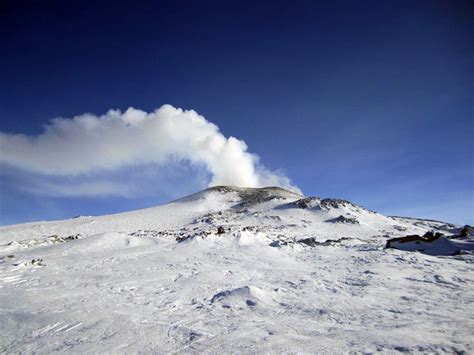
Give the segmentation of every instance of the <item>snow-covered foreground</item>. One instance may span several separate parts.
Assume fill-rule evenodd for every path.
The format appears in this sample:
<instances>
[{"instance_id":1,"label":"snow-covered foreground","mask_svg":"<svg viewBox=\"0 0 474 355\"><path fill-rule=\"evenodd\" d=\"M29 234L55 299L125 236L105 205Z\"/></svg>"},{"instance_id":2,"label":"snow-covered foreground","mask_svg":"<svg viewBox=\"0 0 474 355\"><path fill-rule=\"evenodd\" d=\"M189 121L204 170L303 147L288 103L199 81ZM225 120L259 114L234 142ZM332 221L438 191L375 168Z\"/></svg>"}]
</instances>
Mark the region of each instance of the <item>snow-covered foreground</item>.
<instances>
[{"instance_id":1,"label":"snow-covered foreground","mask_svg":"<svg viewBox=\"0 0 474 355\"><path fill-rule=\"evenodd\" d=\"M300 196L277 188L255 189L213 188L181 200L151 209L100 217L83 217L64 221L34 223L0 228L0 352L102 352L119 353L142 352L310 352L369 351L472 352L474 348L474 256L470 251L454 256L439 256L384 248L387 238L435 230L449 235L456 232L455 226L439 222L387 217L342 200L304 199ZM217 234L218 226L223 226L225 233Z\"/></svg>"}]
</instances>

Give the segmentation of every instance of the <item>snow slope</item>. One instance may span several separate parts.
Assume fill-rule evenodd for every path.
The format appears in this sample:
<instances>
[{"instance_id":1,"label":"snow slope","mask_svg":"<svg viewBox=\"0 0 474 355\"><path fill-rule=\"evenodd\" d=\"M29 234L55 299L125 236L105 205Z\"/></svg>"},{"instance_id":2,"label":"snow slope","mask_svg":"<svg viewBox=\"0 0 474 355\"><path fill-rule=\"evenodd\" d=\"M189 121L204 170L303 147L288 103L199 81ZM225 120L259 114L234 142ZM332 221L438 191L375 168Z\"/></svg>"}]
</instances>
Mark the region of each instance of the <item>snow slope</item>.
<instances>
[{"instance_id":1,"label":"snow slope","mask_svg":"<svg viewBox=\"0 0 474 355\"><path fill-rule=\"evenodd\" d=\"M62 221L32 223L0 227L0 352L99 352L120 353L143 352L244 352L332 352L351 351L472 352L474 324L474 258L471 251L455 256L432 255L384 248L386 239L411 234L424 234L428 229L450 235L458 231L456 226L441 222L399 217L387 217L347 201L331 199L309 198L278 188L253 189L230 187L215 187L165 205L143 210L100 217L83 217ZM217 234L220 225L225 233Z\"/></svg>"}]
</instances>

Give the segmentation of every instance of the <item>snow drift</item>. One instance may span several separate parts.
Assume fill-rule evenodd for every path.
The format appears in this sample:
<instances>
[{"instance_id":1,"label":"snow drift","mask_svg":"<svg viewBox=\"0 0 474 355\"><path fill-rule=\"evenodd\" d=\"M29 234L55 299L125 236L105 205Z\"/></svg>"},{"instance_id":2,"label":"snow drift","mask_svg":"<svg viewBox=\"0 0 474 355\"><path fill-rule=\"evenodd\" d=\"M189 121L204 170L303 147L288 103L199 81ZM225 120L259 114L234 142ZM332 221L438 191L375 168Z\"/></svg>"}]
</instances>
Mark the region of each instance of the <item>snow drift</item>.
<instances>
[{"instance_id":1,"label":"snow drift","mask_svg":"<svg viewBox=\"0 0 474 355\"><path fill-rule=\"evenodd\" d=\"M388 217L348 201L303 196L277 188L244 188L220 186L156 207L112 215L83 217L53 222L40 222L0 227L0 353L236 353L330 353L336 352L379 353L473 353L473 330L474 238L469 227L462 228L445 222L399 217ZM388 240L409 235L424 235L428 231L445 235L429 243L399 243L400 250L384 247Z\"/></svg>"}]
</instances>

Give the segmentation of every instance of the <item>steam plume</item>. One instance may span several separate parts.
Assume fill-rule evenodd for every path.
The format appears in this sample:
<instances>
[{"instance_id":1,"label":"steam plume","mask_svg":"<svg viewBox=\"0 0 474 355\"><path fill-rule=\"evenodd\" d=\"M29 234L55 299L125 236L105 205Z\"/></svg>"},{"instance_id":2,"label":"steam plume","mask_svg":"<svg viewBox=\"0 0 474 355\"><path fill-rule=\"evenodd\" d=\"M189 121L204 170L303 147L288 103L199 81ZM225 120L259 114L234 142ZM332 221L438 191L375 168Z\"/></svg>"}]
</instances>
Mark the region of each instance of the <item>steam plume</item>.
<instances>
[{"instance_id":1,"label":"steam plume","mask_svg":"<svg viewBox=\"0 0 474 355\"><path fill-rule=\"evenodd\" d=\"M274 185L300 192L298 188L292 185L287 177L267 170L260 164L257 156L248 152L245 142L233 137L226 138L219 130L217 126L192 110L184 110L168 105L164 105L153 112L149 113L129 107L126 111L112 110L103 115L83 114L70 119L58 118L51 120L42 134L35 136L0 133L0 162L5 163L41 174L72 176L93 173L97 171L112 170L133 165L150 164L164 165L173 161L188 161L192 164L204 166L212 175L208 186L221 185L230 185L252 187Z\"/></svg>"}]
</instances>

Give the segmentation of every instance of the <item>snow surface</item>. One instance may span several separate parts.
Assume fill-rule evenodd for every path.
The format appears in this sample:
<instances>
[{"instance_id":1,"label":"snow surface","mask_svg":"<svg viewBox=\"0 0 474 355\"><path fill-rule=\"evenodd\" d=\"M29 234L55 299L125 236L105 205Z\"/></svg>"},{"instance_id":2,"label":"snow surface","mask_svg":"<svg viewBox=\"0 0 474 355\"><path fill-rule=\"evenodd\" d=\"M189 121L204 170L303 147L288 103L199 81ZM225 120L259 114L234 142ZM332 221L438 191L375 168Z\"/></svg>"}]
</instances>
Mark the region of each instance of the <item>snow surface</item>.
<instances>
[{"instance_id":1,"label":"snow surface","mask_svg":"<svg viewBox=\"0 0 474 355\"><path fill-rule=\"evenodd\" d=\"M387 239L412 234L423 234L430 230L441 232L448 236L457 232L457 227L443 222L384 216L343 200L308 198L277 188L250 189L229 187L216 187L165 205L143 210L100 217L83 217L57 222L40 222L0 227L0 352L16 353L93 352L125 353L142 352L209 352L214 353L383 351L388 352L474 352L474 256L469 249L454 257L440 244L428 254L384 248ZM472 237L458 244L472 245ZM219 226L224 227L225 234L216 234Z\"/></svg>"}]
</instances>

